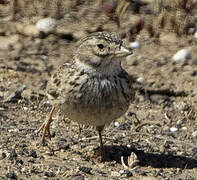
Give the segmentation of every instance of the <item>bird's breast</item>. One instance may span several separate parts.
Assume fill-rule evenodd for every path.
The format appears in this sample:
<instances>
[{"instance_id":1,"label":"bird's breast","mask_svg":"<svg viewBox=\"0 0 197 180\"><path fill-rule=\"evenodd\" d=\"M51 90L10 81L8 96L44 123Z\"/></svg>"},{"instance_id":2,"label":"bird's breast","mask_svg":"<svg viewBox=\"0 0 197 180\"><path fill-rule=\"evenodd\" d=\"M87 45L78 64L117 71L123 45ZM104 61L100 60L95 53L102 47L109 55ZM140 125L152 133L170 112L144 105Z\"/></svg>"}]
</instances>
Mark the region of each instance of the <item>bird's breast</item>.
<instances>
[{"instance_id":1,"label":"bird's breast","mask_svg":"<svg viewBox=\"0 0 197 180\"><path fill-rule=\"evenodd\" d=\"M125 113L128 109L131 91L127 77L121 76L109 76L104 78L98 77L94 77L82 76L75 81L69 91L68 90L66 101L62 104L63 112L71 119L83 124L99 126L97 125L104 125L119 117Z\"/></svg>"}]
</instances>

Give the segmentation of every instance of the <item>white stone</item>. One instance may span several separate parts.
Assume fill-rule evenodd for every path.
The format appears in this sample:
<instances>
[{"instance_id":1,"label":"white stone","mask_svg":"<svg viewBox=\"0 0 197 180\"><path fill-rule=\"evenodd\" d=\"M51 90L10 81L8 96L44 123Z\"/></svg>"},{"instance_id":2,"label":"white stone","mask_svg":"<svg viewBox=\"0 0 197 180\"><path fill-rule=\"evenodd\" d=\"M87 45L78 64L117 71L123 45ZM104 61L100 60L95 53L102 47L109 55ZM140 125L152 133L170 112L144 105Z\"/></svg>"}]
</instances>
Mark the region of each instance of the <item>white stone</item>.
<instances>
[{"instance_id":1,"label":"white stone","mask_svg":"<svg viewBox=\"0 0 197 180\"><path fill-rule=\"evenodd\" d=\"M180 62L185 63L190 57L191 59L191 50L187 49L183 49L179 51L173 56L173 61L176 62Z\"/></svg>"},{"instance_id":2,"label":"white stone","mask_svg":"<svg viewBox=\"0 0 197 180\"><path fill-rule=\"evenodd\" d=\"M122 175L126 172L123 170L121 170L119 171L120 175Z\"/></svg>"},{"instance_id":3,"label":"white stone","mask_svg":"<svg viewBox=\"0 0 197 180\"><path fill-rule=\"evenodd\" d=\"M115 127L119 127L120 126L119 122L115 122L114 125Z\"/></svg>"},{"instance_id":4,"label":"white stone","mask_svg":"<svg viewBox=\"0 0 197 180\"><path fill-rule=\"evenodd\" d=\"M144 78L143 77L139 77L138 79L137 77L137 81L140 85L141 84L144 82Z\"/></svg>"},{"instance_id":5,"label":"white stone","mask_svg":"<svg viewBox=\"0 0 197 180\"><path fill-rule=\"evenodd\" d=\"M51 18L43 18L45 19L40 19L36 24L36 28L40 31L46 33L48 33L54 31L56 27L57 23L55 19Z\"/></svg>"},{"instance_id":6,"label":"white stone","mask_svg":"<svg viewBox=\"0 0 197 180\"><path fill-rule=\"evenodd\" d=\"M177 123L178 126L180 126L184 123L183 122L182 120L178 120Z\"/></svg>"},{"instance_id":7,"label":"white stone","mask_svg":"<svg viewBox=\"0 0 197 180\"><path fill-rule=\"evenodd\" d=\"M48 56L43 55L41 56L42 60L47 60L48 58Z\"/></svg>"},{"instance_id":8,"label":"white stone","mask_svg":"<svg viewBox=\"0 0 197 180\"><path fill-rule=\"evenodd\" d=\"M194 138L197 138L197 131L194 131L192 134L193 139Z\"/></svg>"},{"instance_id":9,"label":"white stone","mask_svg":"<svg viewBox=\"0 0 197 180\"><path fill-rule=\"evenodd\" d=\"M127 148L131 148L131 145L129 144L127 144Z\"/></svg>"},{"instance_id":10,"label":"white stone","mask_svg":"<svg viewBox=\"0 0 197 180\"><path fill-rule=\"evenodd\" d=\"M178 128L174 127L171 127L170 130L171 132L175 132L178 131Z\"/></svg>"},{"instance_id":11,"label":"white stone","mask_svg":"<svg viewBox=\"0 0 197 180\"><path fill-rule=\"evenodd\" d=\"M186 128L185 126L181 128L181 130L186 131L187 131L187 126Z\"/></svg>"},{"instance_id":12,"label":"white stone","mask_svg":"<svg viewBox=\"0 0 197 180\"><path fill-rule=\"evenodd\" d=\"M24 111L27 111L29 109L27 107L23 107Z\"/></svg>"},{"instance_id":13,"label":"white stone","mask_svg":"<svg viewBox=\"0 0 197 180\"><path fill-rule=\"evenodd\" d=\"M140 43L136 41L137 42L131 42L129 46L131 47L129 48L136 49L140 48Z\"/></svg>"},{"instance_id":14,"label":"white stone","mask_svg":"<svg viewBox=\"0 0 197 180\"><path fill-rule=\"evenodd\" d=\"M188 29L188 34L194 34L195 32L195 28L193 27Z\"/></svg>"},{"instance_id":15,"label":"white stone","mask_svg":"<svg viewBox=\"0 0 197 180\"><path fill-rule=\"evenodd\" d=\"M194 34L194 37L197 38L197 30Z\"/></svg>"}]
</instances>

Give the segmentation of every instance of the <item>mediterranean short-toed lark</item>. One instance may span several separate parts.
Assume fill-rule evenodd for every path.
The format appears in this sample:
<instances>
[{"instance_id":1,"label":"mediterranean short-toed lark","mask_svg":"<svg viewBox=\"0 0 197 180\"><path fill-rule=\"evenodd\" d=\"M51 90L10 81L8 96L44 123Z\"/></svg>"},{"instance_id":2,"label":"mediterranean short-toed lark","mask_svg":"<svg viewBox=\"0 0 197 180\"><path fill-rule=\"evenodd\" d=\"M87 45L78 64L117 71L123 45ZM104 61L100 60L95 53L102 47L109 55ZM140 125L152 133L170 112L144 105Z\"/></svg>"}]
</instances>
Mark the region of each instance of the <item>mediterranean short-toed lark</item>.
<instances>
[{"instance_id":1,"label":"mediterranean short-toed lark","mask_svg":"<svg viewBox=\"0 0 197 180\"><path fill-rule=\"evenodd\" d=\"M121 60L132 53L122 46L122 41L118 39L116 35L104 32L99 32L88 36L79 41L78 49L73 57L72 63L63 64L53 75L48 83L47 89L47 93L50 101L53 106L48 119L43 124L38 131L39 132L43 129L42 140L43 143L47 132L50 138L50 124L52 120L52 115L55 108L60 109L62 113L71 120L75 121L81 124L95 126L99 133L99 136L101 148L102 158L104 158L104 152L101 133L105 125L110 123L124 114L127 110L130 102L134 95L129 82L129 77L126 71L121 67Z\"/></svg>"}]
</instances>

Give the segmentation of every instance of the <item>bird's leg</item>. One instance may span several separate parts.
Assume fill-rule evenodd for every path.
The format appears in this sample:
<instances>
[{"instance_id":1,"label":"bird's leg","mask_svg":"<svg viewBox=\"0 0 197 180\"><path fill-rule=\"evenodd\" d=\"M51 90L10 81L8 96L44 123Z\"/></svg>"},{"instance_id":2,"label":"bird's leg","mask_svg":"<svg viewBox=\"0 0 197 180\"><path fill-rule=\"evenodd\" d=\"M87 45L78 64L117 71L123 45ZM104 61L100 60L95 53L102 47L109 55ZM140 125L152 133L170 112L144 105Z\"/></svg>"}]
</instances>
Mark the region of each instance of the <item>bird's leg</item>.
<instances>
[{"instance_id":1,"label":"bird's leg","mask_svg":"<svg viewBox=\"0 0 197 180\"><path fill-rule=\"evenodd\" d=\"M102 138L102 134L101 133L104 127L105 126L97 126L96 128L99 134L100 145L101 151L101 161L104 161L105 159L105 152L103 143Z\"/></svg>"},{"instance_id":2,"label":"bird's leg","mask_svg":"<svg viewBox=\"0 0 197 180\"><path fill-rule=\"evenodd\" d=\"M50 123L52 122L52 118L55 108L54 106L53 106L49 114L49 117L48 118L41 126L37 131L38 134L41 130L42 132L42 138L41 141L43 145L45 143L45 139L47 132L50 140L51 135L50 134Z\"/></svg>"}]
</instances>

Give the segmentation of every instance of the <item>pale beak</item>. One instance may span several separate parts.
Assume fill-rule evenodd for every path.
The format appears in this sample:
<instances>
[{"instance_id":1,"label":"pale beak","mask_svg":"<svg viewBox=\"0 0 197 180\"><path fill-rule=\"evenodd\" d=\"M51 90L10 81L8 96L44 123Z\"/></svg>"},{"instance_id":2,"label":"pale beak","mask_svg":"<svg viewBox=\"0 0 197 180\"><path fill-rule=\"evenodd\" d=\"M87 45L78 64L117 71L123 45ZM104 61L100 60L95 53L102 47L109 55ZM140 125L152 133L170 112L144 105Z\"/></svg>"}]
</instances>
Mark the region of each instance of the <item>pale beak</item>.
<instances>
[{"instance_id":1,"label":"pale beak","mask_svg":"<svg viewBox=\"0 0 197 180\"><path fill-rule=\"evenodd\" d=\"M125 57L132 54L132 51L129 50L122 46L121 46L120 50L115 52L115 56L118 57Z\"/></svg>"}]
</instances>

